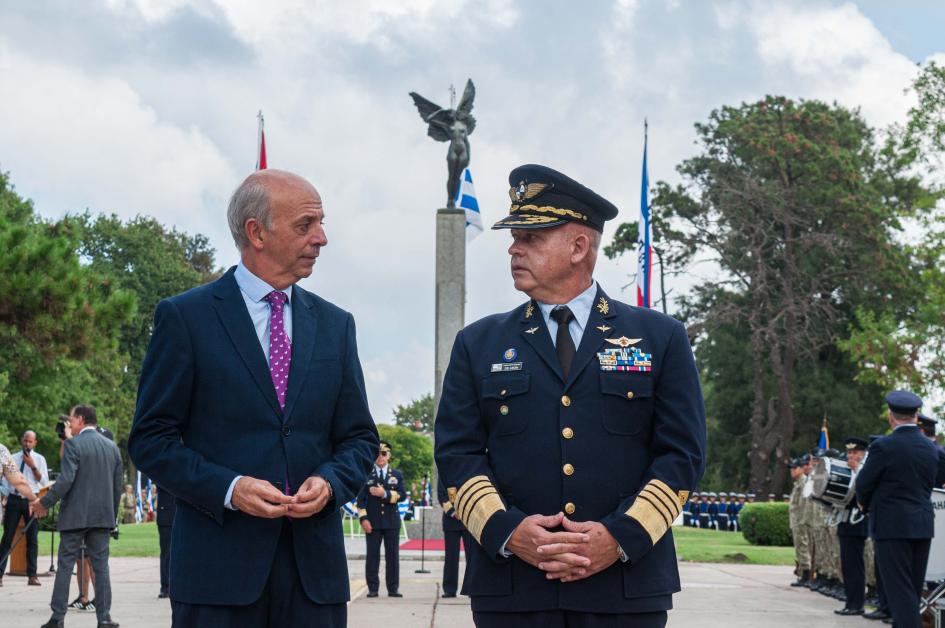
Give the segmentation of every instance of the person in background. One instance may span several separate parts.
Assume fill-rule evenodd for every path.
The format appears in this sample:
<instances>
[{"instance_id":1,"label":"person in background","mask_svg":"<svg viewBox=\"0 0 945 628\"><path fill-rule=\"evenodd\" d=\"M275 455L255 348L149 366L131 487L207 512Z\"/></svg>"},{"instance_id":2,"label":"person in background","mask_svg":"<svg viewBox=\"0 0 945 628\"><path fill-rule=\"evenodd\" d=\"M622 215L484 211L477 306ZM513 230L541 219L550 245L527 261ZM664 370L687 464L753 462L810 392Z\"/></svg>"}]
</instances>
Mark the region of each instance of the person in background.
<instances>
[{"instance_id":1,"label":"person in background","mask_svg":"<svg viewBox=\"0 0 945 628\"><path fill-rule=\"evenodd\" d=\"M135 523L136 503L135 495L132 485L126 484L120 501L121 515L121 524L131 524Z\"/></svg>"},{"instance_id":2,"label":"person in background","mask_svg":"<svg viewBox=\"0 0 945 628\"><path fill-rule=\"evenodd\" d=\"M15 532L20 521L24 522L27 553L27 565L28 585L40 586L37 569L39 522L30 524L31 518L29 500L12 486L6 479L1 479L9 490L6 509L3 518L4 531L0 547L0 579L6 568L6 561L4 557L11 548ZM12 456L13 462L28 482L32 493L38 495L41 489L49 484L48 468L45 458L35 450L37 439L36 432L27 429L21 436L21 450Z\"/></svg>"},{"instance_id":3,"label":"person in background","mask_svg":"<svg viewBox=\"0 0 945 628\"><path fill-rule=\"evenodd\" d=\"M171 533L176 510L176 499L173 494L155 484L157 492L156 503L156 521L159 535L160 555L160 589L158 598L163 599L169 597L169 577Z\"/></svg>"},{"instance_id":4,"label":"person in background","mask_svg":"<svg viewBox=\"0 0 945 628\"><path fill-rule=\"evenodd\" d=\"M8 449L0 443L0 476L15 490L31 504L35 502L37 498L33 492L28 481L24 475L18 470L18 466L14 463L13 458ZM0 570L0 587L3 586L2 578L3 572ZM2 506L0 506L0 515L4 515Z\"/></svg>"},{"instance_id":5,"label":"person in background","mask_svg":"<svg viewBox=\"0 0 945 628\"><path fill-rule=\"evenodd\" d=\"M367 482L358 494L357 503L359 518L365 534L366 546L366 579L368 587L367 597L377 597L379 588L380 547L383 541L385 551L385 582L389 597L403 597L399 590L399 537L401 522L397 505L400 499L400 492L404 486L403 477L400 471L390 466L391 447L389 443L381 440L374 468L368 477Z\"/></svg>"}]
</instances>

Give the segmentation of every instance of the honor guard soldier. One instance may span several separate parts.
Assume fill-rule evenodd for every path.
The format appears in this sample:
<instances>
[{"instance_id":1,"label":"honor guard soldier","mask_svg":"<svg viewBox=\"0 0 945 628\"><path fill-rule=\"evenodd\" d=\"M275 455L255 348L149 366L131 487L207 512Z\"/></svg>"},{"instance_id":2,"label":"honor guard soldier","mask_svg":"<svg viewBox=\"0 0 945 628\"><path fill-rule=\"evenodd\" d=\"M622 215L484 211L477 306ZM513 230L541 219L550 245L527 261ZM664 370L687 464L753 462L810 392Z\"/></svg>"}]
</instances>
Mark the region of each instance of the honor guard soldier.
<instances>
[{"instance_id":1,"label":"honor guard soldier","mask_svg":"<svg viewBox=\"0 0 945 628\"><path fill-rule=\"evenodd\" d=\"M740 512L745 506L747 497L745 493L737 493L738 502L733 504L732 508L733 510L733 531L740 531L740 524L739 520Z\"/></svg>"},{"instance_id":2,"label":"honor guard soldier","mask_svg":"<svg viewBox=\"0 0 945 628\"><path fill-rule=\"evenodd\" d=\"M867 534L865 515L860 511L854 499L841 511L836 533L839 539L841 566L846 602L844 608L834 611L840 615L862 615L866 588L866 574L864 558L864 551ZM868 447L867 440L852 436L845 441L847 464L855 476L860 467Z\"/></svg>"},{"instance_id":3,"label":"honor guard soldier","mask_svg":"<svg viewBox=\"0 0 945 628\"><path fill-rule=\"evenodd\" d=\"M358 495L357 504L360 522L366 536L366 559L365 576L368 587L367 597L377 597L379 588L380 545L383 541L385 554L385 582L389 597L403 597L399 590L399 537L401 525L398 503L405 491L402 473L390 467L391 445L381 440L379 453L367 482Z\"/></svg>"},{"instance_id":4,"label":"honor guard soldier","mask_svg":"<svg viewBox=\"0 0 945 628\"><path fill-rule=\"evenodd\" d=\"M916 628L920 626L919 603L924 581L934 524L931 496L932 487L945 484L945 454L936 448L922 433L916 424L917 413L922 404L921 398L908 391L894 391L885 396L889 410L887 419L893 432L870 445L868 456L856 478L856 495L862 511L869 513L869 527L875 542L876 559L892 617L897 628Z\"/></svg>"},{"instance_id":5,"label":"honor guard soldier","mask_svg":"<svg viewBox=\"0 0 945 628\"><path fill-rule=\"evenodd\" d=\"M437 486L438 500L443 510L442 527L444 533L445 551L442 585L443 590L442 598L455 598L458 588L458 572L460 547L464 529L463 524L458 518L454 504L450 501L447 488L440 477Z\"/></svg>"},{"instance_id":6,"label":"honor guard soldier","mask_svg":"<svg viewBox=\"0 0 945 628\"><path fill-rule=\"evenodd\" d=\"M615 206L584 186L549 168L529 164L510 172L511 213L493 227L512 230L511 269L515 287L531 298L511 312L490 316L464 328L455 339L435 423L436 463L471 538L463 592L471 596L475 625L482 627L609 626L664 627L674 592L680 589L671 525L703 473L706 442L705 414L697 371L684 325L652 309L632 307L612 299L594 280L593 271L604 223L618 214Z\"/></svg>"},{"instance_id":7,"label":"honor guard soldier","mask_svg":"<svg viewBox=\"0 0 945 628\"><path fill-rule=\"evenodd\" d=\"M729 511L728 494L725 492L719 492L719 501L717 505L717 529L723 531L727 531L729 527Z\"/></svg>"},{"instance_id":8,"label":"honor guard soldier","mask_svg":"<svg viewBox=\"0 0 945 628\"><path fill-rule=\"evenodd\" d=\"M811 564L809 531L803 520L803 489L807 479L804 473L804 462L798 458L790 460L788 465L793 483L792 492L790 496L789 515L789 522L795 549L795 556L797 580L790 585L797 587L806 585L810 578Z\"/></svg>"}]
</instances>

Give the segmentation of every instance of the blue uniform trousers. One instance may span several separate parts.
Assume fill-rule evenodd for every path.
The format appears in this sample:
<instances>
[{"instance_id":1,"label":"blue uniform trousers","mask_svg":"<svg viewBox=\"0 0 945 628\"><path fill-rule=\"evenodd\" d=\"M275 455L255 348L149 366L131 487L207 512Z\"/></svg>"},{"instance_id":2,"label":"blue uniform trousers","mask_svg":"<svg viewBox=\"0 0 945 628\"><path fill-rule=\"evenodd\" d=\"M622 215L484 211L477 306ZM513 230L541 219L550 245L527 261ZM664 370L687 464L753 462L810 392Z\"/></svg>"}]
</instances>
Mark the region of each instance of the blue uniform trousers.
<instances>
[{"instance_id":1,"label":"blue uniform trousers","mask_svg":"<svg viewBox=\"0 0 945 628\"><path fill-rule=\"evenodd\" d=\"M303 628L344 628L347 624L347 607L345 603L325 605L317 604L310 599L303 589L295 558L295 552L291 523L284 521L268 580L259 599L248 605L220 606L184 603L172 601L172 628L280 628L284 627ZM215 577L210 572L205 577Z\"/></svg>"},{"instance_id":2,"label":"blue uniform trousers","mask_svg":"<svg viewBox=\"0 0 945 628\"><path fill-rule=\"evenodd\" d=\"M444 594L455 595L458 589L458 575L460 546L463 535L463 531L453 530L444 530L445 554L442 585Z\"/></svg>"},{"instance_id":3,"label":"blue uniform trousers","mask_svg":"<svg viewBox=\"0 0 945 628\"><path fill-rule=\"evenodd\" d=\"M399 588L399 528L392 528L383 530L374 529L370 534L366 534L366 580L369 591L378 592L380 583L379 579L380 547L383 540L385 555L385 582L388 593L397 593Z\"/></svg>"},{"instance_id":4,"label":"blue uniform trousers","mask_svg":"<svg viewBox=\"0 0 945 628\"><path fill-rule=\"evenodd\" d=\"M841 567L846 598L846 608L853 609L863 609L865 593L865 567L864 556L865 538L858 536L839 536L841 560Z\"/></svg>"},{"instance_id":5,"label":"blue uniform trousers","mask_svg":"<svg viewBox=\"0 0 945 628\"><path fill-rule=\"evenodd\" d=\"M923 587L931 540L927 539L875 539L877 563L880 569L891 615L897 628L920 628L919 601Z\"/></svg>"},{"instance_id":6,"label":"blue uniform trousers","mask_svg":"<svg viewBox=\"0 0 945 628\"><path fill-rule=\"evenodd\" d=\"M667 611L647 613L615 614L578 612L562 610L515 613L511 612L474 612L473 617L476 628L664 628L667 621Z\"/></svg>"}]
</instances>

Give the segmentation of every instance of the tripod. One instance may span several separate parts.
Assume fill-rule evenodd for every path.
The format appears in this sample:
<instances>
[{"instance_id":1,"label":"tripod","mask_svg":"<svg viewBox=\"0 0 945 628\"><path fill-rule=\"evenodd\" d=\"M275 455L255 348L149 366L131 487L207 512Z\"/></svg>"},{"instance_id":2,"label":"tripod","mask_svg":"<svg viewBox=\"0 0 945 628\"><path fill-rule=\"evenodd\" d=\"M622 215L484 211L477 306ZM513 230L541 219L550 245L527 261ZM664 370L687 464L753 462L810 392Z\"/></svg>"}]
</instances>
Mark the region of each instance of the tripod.
<instances>
[{"instance_id":1,"label":"tripod","mask_svg":"<svg viewBox=\"0 0 945 628\"><path fill-rule=\"evenodd\" d=\"M15 538L10 548L4 556L0 559L0 563L5 563L21 540L25 539L30 527L38 521L35 517L31 517L24 527L22 534L17 538ZM1 573L0 577L2 577Z\"/></svg>"}]
</instances>

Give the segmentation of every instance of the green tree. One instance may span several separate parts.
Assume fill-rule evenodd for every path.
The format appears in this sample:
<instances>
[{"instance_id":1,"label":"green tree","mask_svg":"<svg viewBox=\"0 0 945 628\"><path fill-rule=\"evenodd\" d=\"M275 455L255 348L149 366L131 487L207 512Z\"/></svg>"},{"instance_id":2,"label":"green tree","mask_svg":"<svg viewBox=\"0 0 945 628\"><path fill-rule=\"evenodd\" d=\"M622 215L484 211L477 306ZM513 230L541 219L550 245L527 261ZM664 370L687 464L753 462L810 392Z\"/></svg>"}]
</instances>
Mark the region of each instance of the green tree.
<instances>
[{"instance_id":1,"label":"green tree","mask_svg":"<svg viewBox=\"0 0 945 628\"><path fill-rule=\"evenodd\" d=\"M432 474L433 464L433 447L431 439L426 436L415 432L405 427L382 424L377 426L381 440L387 441L392 447L391 465L403 473L406 486L405 490L410 488L413 483L417 484L419 490L423 491L423 478Z\"/></svg>"},{"instance_id":2,"label":"green tree","mask_svg":"<svg viewBox=\"0 0 945 628\"><path fill-rule=\"evenodd\" d=\"M58 440L53 429L56 417L78 403L93 403L98 407L107 427L116 400L115 393L128 357L119 348L119 329L135 315L136 301L134 295L121 289L109 278L82 264L77 254L79 234L72 220L44 221L36 215L31 202L20 197L10 184L8 175L0 173L0 379L5 397L0 407L0 426L4 426L8 445L25 429L34 429L39 437L38 449L55 465L58 458Z\"/></svg>"},{"instance_id":3,"label":"green tree","mask_svg":"<svg viewBox=\"0 0 945 628\"><path fill-rule=\"evenodd\" d=\"M405 406L398 404L394 411L394 415L395 425L407 428L415 432L433 433L434 413L434 402L432 393L428 393L417 399L413 400Z\"/></svg>"}]
</instances>

